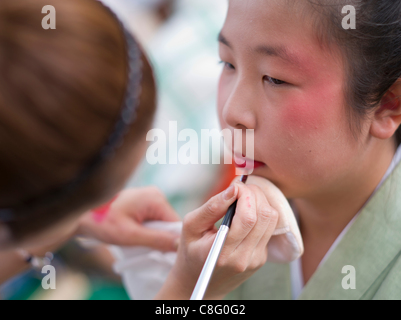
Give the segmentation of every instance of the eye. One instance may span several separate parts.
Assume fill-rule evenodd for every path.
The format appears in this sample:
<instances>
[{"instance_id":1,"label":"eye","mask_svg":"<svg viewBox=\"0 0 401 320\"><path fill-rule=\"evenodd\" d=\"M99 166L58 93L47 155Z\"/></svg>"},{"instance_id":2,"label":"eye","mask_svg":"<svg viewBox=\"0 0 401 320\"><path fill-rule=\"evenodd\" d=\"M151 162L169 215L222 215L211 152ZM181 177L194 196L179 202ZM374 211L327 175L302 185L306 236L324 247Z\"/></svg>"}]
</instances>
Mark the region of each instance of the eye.
<instances>
[{"instance_id":1,"label":"eye","mask_svg":"<svg viewBox=\"0 0 401 320\"><path fill-rule=\"evenodd\" d=\"M224 68L225 68L229 70L235 70L235 67L231 64L227 62L223 61L220 61L220 64L223 64Z\"/></svg>"},{"instance_id":2,"label":"eye","mask_svg":"<svg viewBox=\"0 0 401 320\"><path fill-rule=\"evenodd\" d=\"M286 84L286 82L278 79L273 78L268 76L264 76L263 79L263 80L268 82L273 85L281 85Z\"/></svg>"}]
</instances>

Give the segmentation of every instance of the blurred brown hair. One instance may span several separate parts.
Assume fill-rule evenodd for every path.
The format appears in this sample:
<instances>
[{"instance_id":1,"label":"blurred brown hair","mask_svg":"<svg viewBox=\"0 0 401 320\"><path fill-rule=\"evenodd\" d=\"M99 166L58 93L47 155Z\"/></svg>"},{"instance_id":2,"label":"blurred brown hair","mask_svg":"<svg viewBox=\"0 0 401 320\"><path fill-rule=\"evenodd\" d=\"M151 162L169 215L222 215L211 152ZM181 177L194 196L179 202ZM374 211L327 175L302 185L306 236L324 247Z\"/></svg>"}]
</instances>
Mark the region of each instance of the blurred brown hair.
<instances>
[{"instance_id":1,"label":"blurred brown hair","mask_svg":"<svg viewBox=\"0 0 401 320\"><path fill-rule=\"evenodd\" d=\"M27 199L38 197L74 178L99 151L106 142L120 115L127 88L128 61L126 43L122 29L115 17L101 4L94 0L0 0L0 208L12 208ZM73 212L86 209L108 195L125 177L114 177L113 166L121 165L128 154L144 136L151 123L155 109L155 87L152 72L146 58L142 53L143 72L142 91L136 119L117 154L65 201L32 215L29 219L8 223L16 239L43 228L47 227ZM56 8L56 30L44 30L41 23L44 16L41 11L46 4Z\"/></svg>"}]
</instances>

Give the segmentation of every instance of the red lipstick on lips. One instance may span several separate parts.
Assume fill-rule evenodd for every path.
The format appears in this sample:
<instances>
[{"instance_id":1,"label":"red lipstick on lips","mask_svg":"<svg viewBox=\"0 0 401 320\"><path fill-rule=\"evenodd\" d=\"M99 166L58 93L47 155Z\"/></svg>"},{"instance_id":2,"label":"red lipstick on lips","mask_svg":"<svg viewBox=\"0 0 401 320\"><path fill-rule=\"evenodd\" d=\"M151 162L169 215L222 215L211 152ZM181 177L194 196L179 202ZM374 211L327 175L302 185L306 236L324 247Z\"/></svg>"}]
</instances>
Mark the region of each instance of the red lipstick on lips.
<instances>
[{"instance_id":1,"label":"red lipstick on lips","mask_svg":"<svg viewBox=\"0 0 401 320\"><path fill-rule=\"evenodd\" d=\"M254 161L254 169L258 169L257 168L266 166L266 164L262 162L256 161Z\"/></svg>"},{"instance_id":2,"label":"red lipstick on lips","mask_svg":"<svg viewBox=\"0 0 401 320\"><path fill-rule=\"evenodd\" d=\"M239 159L239 157L234 157L234 163L237 168L245 168L248 166L249 168L252 164L253 161L253 168L256 169L261 167L266 166L266 164L262 162L246 158L243 155L241 163L243 161L245 162L242 164L238 164L235 160L235 159Z\"/></svg>"}]
</instances>

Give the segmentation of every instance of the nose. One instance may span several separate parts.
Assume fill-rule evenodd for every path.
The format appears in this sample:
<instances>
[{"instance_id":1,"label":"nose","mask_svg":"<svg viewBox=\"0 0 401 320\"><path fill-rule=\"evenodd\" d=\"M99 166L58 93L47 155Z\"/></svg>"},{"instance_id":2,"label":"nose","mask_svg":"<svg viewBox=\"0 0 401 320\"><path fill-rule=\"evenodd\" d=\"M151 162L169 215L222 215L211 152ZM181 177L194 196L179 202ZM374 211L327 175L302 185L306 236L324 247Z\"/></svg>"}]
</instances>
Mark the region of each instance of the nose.
<instances>
[{"instance_id":1,"label":"nose","mask_svg":"<svg viewBox=\"0 0 401 320\"><path fill-rule=\"evenodd\" d=\"M234 129L256 129L256 110L255 108L256 104L257 94L249 82L247 82L245 78L242 78L237 81L229 95L224 105L222 112L222 117L225 123L230 127Z\"/></svg>"}]
</instances>

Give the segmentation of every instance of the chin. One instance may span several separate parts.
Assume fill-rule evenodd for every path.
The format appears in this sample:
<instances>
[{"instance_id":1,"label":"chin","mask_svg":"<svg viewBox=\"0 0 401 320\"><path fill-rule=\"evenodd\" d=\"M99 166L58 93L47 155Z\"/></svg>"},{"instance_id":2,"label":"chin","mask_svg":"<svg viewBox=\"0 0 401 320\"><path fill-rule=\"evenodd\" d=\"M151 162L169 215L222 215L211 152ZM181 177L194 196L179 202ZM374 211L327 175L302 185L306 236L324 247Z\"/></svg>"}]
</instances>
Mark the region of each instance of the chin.
<instances>
[{"instance_id":1,"label":"chin","mask_svg":"<svg viewBox=\"0 0 401 320\"><path fill-rule=\"evenodd\" d=\"M296 192L290 188L286 187L285 184L282 183L273 177L272 176L267 167L265 167L261 168L255 169L251 175L261 177L266 179L273 183L276 187L278 187L287 199L296 197L295 196Z\"/></svg>"}]
</instances>

